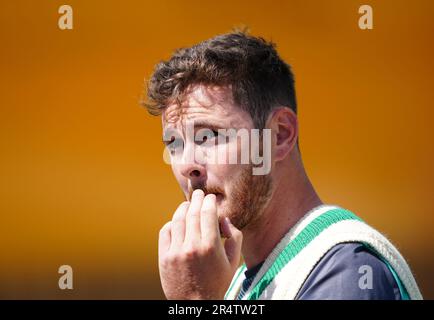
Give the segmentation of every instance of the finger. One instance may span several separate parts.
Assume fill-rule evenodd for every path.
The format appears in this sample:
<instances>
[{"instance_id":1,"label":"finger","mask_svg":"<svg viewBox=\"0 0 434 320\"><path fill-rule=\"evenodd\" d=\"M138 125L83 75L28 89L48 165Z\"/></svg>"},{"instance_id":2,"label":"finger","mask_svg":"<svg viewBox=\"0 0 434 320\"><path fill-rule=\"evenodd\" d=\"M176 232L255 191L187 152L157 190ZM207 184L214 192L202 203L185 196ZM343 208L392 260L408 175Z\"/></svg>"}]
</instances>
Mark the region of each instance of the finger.
<instances>
[{"instance_id":1,"label":"finger","mask_svg":"<svg viewBox=\"0 0 434 320\"><path fill-rule=\"evenodd\" d=\"M239 264L241 254L242 238L242 232L232 225L232 224L227 216L222 223L222 230L227 238L224 245L226 254L231 266L235 269Z\"/></svg>"},{"instance_id":2,"label":"finger","mask_svg":"<svg viewBox=\"0 0 434 320\"><path fill-rule=\"evenodd\" d=\"M207 244L212 245L216 243L216 242L220 240L220 235L216 204L216 196L213 194L209 194L205 196L202 206L200 218L201 224L201 233L202 241Z\"/></svg>"},{"instance_id":3,"label":"finger","mask_svg":"<svg viewBox=\"0 0 434 320\"><path fill-rule=\"evenodd\" d=\"M183 202L177 209L174 214L172 219L171 228L171 235L172 239L170 249L177 249L181 247L184 241L185 235L185 217L189 206L189 202Z\"/></svg>"},{"instance_id":4,"label":"finger","mask_svg":"<svg viewBox=\"0 0 434 320\"><path fill-rule=\"evenodd\" d=\"M169 221L162 227L159 233L158 252L159 257L161 257L169 250L171 242L171 221Z\"/></svg>"},{"instance_id":5,"label":"finger","mask_svg":"<svg viewBox=\"0 0 434 320\"><path fill-rule=\"evenodd\" d=\"M195 243L196 241L200 241L200 215L202 204L204 197L204 192L200 189L195 189L192 195L191 201L186 217L186 230L185 243Z\"/></svg>"}]
</instances>

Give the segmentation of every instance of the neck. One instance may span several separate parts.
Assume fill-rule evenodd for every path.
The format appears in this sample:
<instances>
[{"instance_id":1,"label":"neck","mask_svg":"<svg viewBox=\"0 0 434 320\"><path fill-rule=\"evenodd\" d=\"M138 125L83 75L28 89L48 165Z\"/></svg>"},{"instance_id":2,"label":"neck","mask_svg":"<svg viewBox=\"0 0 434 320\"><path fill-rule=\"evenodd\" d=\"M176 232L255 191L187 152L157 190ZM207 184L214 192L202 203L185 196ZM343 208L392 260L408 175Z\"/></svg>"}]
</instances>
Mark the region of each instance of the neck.
<instances>
[{"instance_id":1,"label":"neck","mask_svg":"<svg viewBox=\"0 0 434 320\"><path fill-rule=\"evenodd\" d=\"M248 226L243 229L243 239L242 252L247 268L253 267L264 261L275 247L289 230L309 211L323 203L315 191L304 170L300 160L295 166L286 166L293 169L286 170L288 171L279 176L282 178L273 177L273 193L271 198L259 221L252 226Z\"/></svg>"}]
</instances>

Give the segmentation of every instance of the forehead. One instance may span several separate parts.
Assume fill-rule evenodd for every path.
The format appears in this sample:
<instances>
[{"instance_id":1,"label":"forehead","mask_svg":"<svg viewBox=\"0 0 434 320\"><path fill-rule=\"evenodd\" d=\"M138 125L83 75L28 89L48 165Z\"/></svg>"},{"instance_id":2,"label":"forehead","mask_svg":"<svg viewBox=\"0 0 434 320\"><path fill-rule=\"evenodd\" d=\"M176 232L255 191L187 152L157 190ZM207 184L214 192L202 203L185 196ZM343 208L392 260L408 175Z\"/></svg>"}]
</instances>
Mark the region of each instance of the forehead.
<instances>
[{"instance_id":1,"label":"forehead","mask_svg":"<svg viewBox=\"0 0 434 320\"><path fill-rule=\"evenodd\" d=\"M230 87L209 86L201 85L196 85L186 90L181 102L173 102L166 107L162 115L163 128L179 128L185 126L186 121L193 121L203 123L217 124L221 127L235 128L248 127L252 127L252 120L249 114L237 106L233 100L232 91Z\"/></svg>"}]
</instances>

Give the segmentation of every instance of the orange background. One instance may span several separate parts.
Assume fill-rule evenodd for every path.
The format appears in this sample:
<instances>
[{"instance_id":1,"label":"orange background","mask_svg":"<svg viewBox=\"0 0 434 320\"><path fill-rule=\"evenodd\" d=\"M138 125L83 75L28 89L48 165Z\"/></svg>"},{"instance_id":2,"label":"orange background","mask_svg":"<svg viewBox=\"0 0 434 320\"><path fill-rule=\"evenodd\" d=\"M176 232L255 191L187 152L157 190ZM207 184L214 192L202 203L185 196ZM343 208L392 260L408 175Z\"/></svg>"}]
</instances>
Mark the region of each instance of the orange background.
<instances>
[{"instance_id":1,"label":"orange background","mask_svg":"<svg viewBox=\"0 0 434 320\"><path fill-rule=\"evenodd\" d=\"M248 25L252 33L275 41L282 56L294 68L299 108L301 150L308 173L323 200L352 210L390 237L408 260L426 298L434 298L434 255L433 154L434 7L434 1L305 1L130 1L4 1L0 5L0 216L0 298L163 299L157 268L157 240L159 228L169 219L183 196L162 157L160 119L151 117L138 104L145 76L149 77L156 62L169 57L173 49L193 44L241 25ZM366 32L358 28L358 7L369 3L374 9L374 29ZM74 29L62 31L57 26L59 6L66 3L74 8ZM57 268L64 264L71 265L74 271L74 290L59 290Z\"/></svg>"}]
</instances>

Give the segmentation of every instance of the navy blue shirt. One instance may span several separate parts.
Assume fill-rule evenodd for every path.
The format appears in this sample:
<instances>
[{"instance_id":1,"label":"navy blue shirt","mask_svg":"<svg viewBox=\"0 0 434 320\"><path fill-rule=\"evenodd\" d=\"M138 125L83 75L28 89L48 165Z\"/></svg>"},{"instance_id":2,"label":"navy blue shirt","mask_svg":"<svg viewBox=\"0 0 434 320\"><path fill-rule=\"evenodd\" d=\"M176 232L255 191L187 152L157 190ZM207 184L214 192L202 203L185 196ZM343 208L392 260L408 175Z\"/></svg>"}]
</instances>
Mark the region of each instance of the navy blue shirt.
<instances>
[{"instance_id":1,"label":"navy blue shirt","mask_svg":"<svg viewBox=\"0 0 434 320\"><path fill-rule=\"evenodd\" d=\"M326 253L315 266L298 293L295 299L304 300L327 300L364 300L368 299L385 300L402 300L398 284L388 266L372 251L367 247L361 243L343 243L335 246ZM242 298L250 286L253 280L263 263L262 263L245 271L246 278L243 282L242 287L237 299ZM360 285L360 279L364 276L364 272L360 272L364 266L369 266L371 271L372 281L367 285L363 281Z\"/></svg>"}]
</instances>

